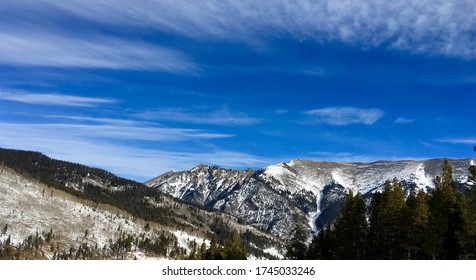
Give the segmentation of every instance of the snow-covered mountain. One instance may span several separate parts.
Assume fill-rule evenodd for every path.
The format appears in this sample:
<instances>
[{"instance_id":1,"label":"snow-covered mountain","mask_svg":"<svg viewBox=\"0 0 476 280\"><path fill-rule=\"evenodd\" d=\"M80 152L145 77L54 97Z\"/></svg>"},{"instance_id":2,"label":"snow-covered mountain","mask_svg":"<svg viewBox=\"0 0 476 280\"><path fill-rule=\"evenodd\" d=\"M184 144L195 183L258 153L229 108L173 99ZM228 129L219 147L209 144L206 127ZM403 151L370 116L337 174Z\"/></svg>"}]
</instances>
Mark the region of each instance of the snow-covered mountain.
<instances>
[{"instance_id":1,"label":"snow-covered mountain","mask_svg":"<svg viewBox=\"0 0 476 280\"><path fill-rule=\"evenodd\" d=\"M217 166L200 165L188 171L165 173L145 183L145 184L185 201L226 212L249 224L285 238L289 235L297 218L308 223L310 229L315 230L317 224L326 223L334 219L349 190L369 197L374 192L382 188L386 180L399 179L407 187L414 183L417 189L429 190L434 187L433 180L442 172L443 159L394 161L381 161L370 163L351 163L317 162L297 159L287 163L281 163L256 171L251 169L243 171L224 169ZM467 182L468 168L475 163L469 158L459 160L450 160L456 180L463 185Z\"/></svg>"},{"instance_id":2,"label":"snow-covered mountain","mask_svg":"<svg viewBox=\"0 0 476 280\"><path fill-rule=\"evenodd\" d=\"M186 203L142 184L116 176L104 170L52 159L40 153L5 149L0 149L0 260L4 257L27 259L104 259L161 258L172 259L185 257L196 242L199 246L205 241L210 243L211 235L221 233L222 238L227 230L236 229L245 240L249 257L272 258L282 258L282 242L274 236L242 223L235 217L219 211L212 211Z\"/></svg>"}]
</instances>

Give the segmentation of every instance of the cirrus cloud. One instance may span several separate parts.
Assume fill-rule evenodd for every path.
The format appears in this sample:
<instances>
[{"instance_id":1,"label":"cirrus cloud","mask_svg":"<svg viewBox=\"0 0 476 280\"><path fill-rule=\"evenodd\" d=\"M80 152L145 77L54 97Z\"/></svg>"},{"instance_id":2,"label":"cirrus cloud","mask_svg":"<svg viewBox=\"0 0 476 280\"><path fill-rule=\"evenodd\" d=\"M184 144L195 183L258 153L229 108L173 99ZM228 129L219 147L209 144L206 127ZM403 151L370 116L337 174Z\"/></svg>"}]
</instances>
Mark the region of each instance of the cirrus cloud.
<instances>
[{"instance_id":1,"label":"cirrus cloud","mask_svg":"<svg viewBox=\"0 0 476 280\"><path fill-rule=\"evenodd\" d=\"M107 104L117 103L118 101L114 99L108 98L96 98L76 96L56 93L36 93L17 91L0 91L0 100L5 100L31 104L44 105L70 106L75 107L94 107L102 105Z\"/></svg>"},{"instance_id":2,"label":"cirrus cloud","mask_svg":"<svg viewBox=\"0 0 476 280\"><path fill-rule=\"evenodd\" d=\"M379 109L373 108L368 109L364 109L352 107L327 107L325 108L316 109L303 112L306 115L312 117L311 122L342 126L347 125L356 124L371 125L378 121L385 113Z\"/></svg>"},{"instance_id":3,"label":"cirrus cloud","mask_svg":"<svg viewBox=\"0 0 476 280\"><path fill-rule=\"evenodd\" d=\"M262 123L263 119L252 117L242 113L231 112L226 106L213 111L207 111L201 110L201 111L178 108L164 108L154 111L149 111L134 115L137 117L143 119L159 121L168 121L184 123L197 124L217 125L246 126Z\"/></svg>"},{"instance_id":4,"label":"cirrus cloud","mask_svg":"<svg viewBox=\"0 0 476 280\"><path fill-rule=\"evenodd\" d=\"M81 68L124 70L126 69L160 71L174 73L198 73L198 67L184 54L178 51L147 42L127 40L110 36L95 36L91 38L83 38L67 33L56 33L48 31L38 30L29 31L22 28L17 28L13 31L0 31L0 64L42 67Z\"/></svg>"},{"instance_id":5,"label":"cirrus cloud","mask_svg":"<svg viewBox=\"0 0 476 280\"><path fill-rule=\"evenodd\" d=\"M262 41L282 35L291 36L299 40L313 40L317 42L340 42L356 46L371 47L381 47L408 52L469 58L476 58L476 40L474 34L476 27L476 5L470 0L422 0L418 1L406 0L387 1L373 0L325 0L321 1L303 0L298 1L210 0L205 2L185 0L171 1L140 1L110 0L94 1L76 0L66 1L46 0L40 1L20 0L3 8L21 12L27 6L30 13L45 14L51 18L51 13L70 15L107 25L163 31L202 40L211 38L247 42Z\"/></svg>"}]
</instances>

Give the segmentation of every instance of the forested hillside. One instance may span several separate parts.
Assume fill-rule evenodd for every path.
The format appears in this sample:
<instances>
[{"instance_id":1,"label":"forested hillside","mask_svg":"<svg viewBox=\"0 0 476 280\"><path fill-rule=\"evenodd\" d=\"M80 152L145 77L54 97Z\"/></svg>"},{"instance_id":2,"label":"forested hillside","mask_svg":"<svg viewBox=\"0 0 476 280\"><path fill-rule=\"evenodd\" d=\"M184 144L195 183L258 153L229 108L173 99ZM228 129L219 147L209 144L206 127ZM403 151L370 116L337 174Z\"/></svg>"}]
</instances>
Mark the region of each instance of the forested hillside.
<instances>
[{"instance_id":1,"label":"forested hillside","mask_svg":"<svg viewBox=\"0 0 476 280\"><path fill-rule=\"evenodd\" d=\"M113 174L103 170L63 161L55 160L36 152L0 149L0 167L11 170L19 175L17 179L9 180L10 172L5 171L7 175L5 185L18 185L19 180L24 182L24 188L29 185L43 184L48 187L42 190L41 198L55 197L60 191L70 195L88 205L89 209L97 209L99 205L109 205L118 211L124 211L130 218L130 223L134 223L139 219L148 224L155 224L167 231L176 231L185 232L209 242L215 237L219 247L224 249L225 241L232 236L232 228L238 228L242 240L248 254L255 257L276 258L264 252L265 248L279 246L282 241L246 225L239 224L238 219L220 212L205 210L174 198L159 191L133 181L118 177ZM106 247L96 248L90 244L81 244L70 250L54 250L57 254L49 258L117 258L121 258L132 248L152 253L158 257L187 258L190 253L186 250L180 250L176 239L165 233L159 233L152 236L144 235L139 232L130 231L113 238L108 242ZM8 227L13 230L14 224L5 224L7 228L2 236L4 250L0 252L4 255L30 257L29 249L37 247L47 239L41 232L49 233L50 228L45 228L26 237L12 248L11 241L8 237ZM89 235L82 230L82 240ZM20 244L31 244L24 247ZM226 258L232 258L229 253ZM191 242L189 248L194 247Z\"/></svg>"},{"instance_id":2,"label":"forested hillside","mask_svg":"<svg viewBox=\"0 0 476 280\"><path fill-rule=\"evenodd\" d=\"M355 196L351 191L347 196L345 204L334 224L321 225L319 234L315 236L309 246L305 244L301 228L296 228L291 241L288 245L287 257L291 259L476 259L476 191L474 187L476 183L476 169L473 165L470 169L469 183L471 187L463 191L459 190L453 176L452 166L446 160L441 175L435 179L435 187L433 191L429 192L411 190L406 198L402 183L396 180L392 182L387 181L382 192L376 192L367 206L359 192Z\"/></svg>"}]
</instances>

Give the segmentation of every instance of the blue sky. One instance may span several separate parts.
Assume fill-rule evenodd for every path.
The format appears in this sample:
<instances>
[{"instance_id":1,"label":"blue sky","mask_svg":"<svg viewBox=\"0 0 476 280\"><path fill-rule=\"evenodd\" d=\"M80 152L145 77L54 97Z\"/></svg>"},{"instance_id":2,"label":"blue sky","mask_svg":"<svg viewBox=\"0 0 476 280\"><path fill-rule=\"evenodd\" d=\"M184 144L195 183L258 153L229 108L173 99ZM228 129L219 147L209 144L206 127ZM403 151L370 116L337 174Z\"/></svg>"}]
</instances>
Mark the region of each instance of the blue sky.
<instances>
[{"instance_id":1,"label":"blue sky","mask_svg":"<svg viewBox=\"0 0 476 280\"><path fill-rule=\"evenodd\" d=\"M143 181L170 170L185 170L201 163L239 169L258 168L295 158L352 162L391 159L416 159L440 157L459 158L473 157L472 147L476 142L476 7L472 1L376 1L325 0L319 1L235 1L217 0L201 1L41 0L17 0L0 2L0 147L40 151L52 157L104 168L123 176Z\"/></svg>"}]
</instances>

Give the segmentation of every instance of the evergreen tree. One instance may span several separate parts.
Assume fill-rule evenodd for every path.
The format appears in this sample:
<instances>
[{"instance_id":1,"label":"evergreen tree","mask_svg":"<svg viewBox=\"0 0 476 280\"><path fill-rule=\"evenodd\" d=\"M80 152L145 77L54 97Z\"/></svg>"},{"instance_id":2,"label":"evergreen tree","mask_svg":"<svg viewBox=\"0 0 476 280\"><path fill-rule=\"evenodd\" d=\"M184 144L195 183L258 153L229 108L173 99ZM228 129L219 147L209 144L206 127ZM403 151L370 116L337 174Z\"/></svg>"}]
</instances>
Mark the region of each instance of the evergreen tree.
<instances>
[{"instance_id":1,"label":"evergreen tree","mask_svg":"<svg viewBox=\"0 0 476 280\"><path fill-rule=\"evenodd\" d=\"M191 250L188 257L189 260L197 260L198 253L197 250L197 244L194 240L193 242L192 248Z\"/></svg>"},{"instance_id":2,"label":"evergreen tree","mask_svg":"<svg viewBox=\"0 0 476 280\"><path fill-rule=\"evenodd\" d=\"M468 202L467 223L467 235L466 250L469 258L476 259L476 166L473 165L469 167L468 183L471 184L470 188L468 191ZM476 145L473 150L476 151Z\"/></svg>"},{"instance_id":3,"label":"evergreen tree","mask_svg":"<svg viewBox=\"0 0 476 280\"><path fill-rule=\"evenodd\" d=\"M308 247L307 250L305 259L314 260L320 260L324 259L322 255L323 248L323 243L325 232L324 234L325 228L321 227L317 235L312 238L311 242Z\"/></svg>"},{"instance_id":4,"label":"evergreen tree","mask_svg":"<svg viewBox=\"0 0 476 280\"><path fill-rule=\"evenodd\" d=\"M458 192L457 187L452 174L452 168L448 160L444 160L443 171L442 177L438 176L435 180L435 188L431 195L430 202L430 245L432 258L437 259L456 259L460 258L462 253L463 233L466 221L465 217L466 205L466 201L462 194Z\"/></svg>"},{"instance_id":5,"label":"evergreen tree","mask_svg":"<svg viewBox=\"0 0 476 280\"><path fill-rule=\"evenodd\" d=\"M416 195L413 187L407 200L408 210L406 214L405 241L404 246L407 250L407 254L406 258L411 259L424 259L428 257L428 250L424 246L424 241L428 233L429 226L430 212L428 202L428 195L421 189Z\"/></svg>"},{"instance_id":6,"label":"evergreen tree","mask_svg":"<svg viewBox=\"0 0 476 280\"><path fill-rule=\"evenodd\" d=\"M220 260L223 258L221 250L218 243L218 239L216 235L213 235L212 237L210 246L205 255L205 259L214 260Z\"/></svg>"},{"instance_id":7,"label":"evergreen tree","mask_svg":"<svg viewBox=\"0 0 476 280\"><path fill-rule=\"evenodd\" d=\"M334 243L335 237L335 231L331 229L330 223L325 227L321 226L318 234L312 240L310 244L306 255L306 259L319 260L317 259L330 260L335 259L335 241Z\"/></svg>"},{"instance_id":8,"label":"evergreen tree","mask_svg":"<svg viewBox=\"0 0 476 280\"><path fill-rule=\"evenodd\" d=\"M405 196L402 184L394 178L393 182L387 181L381 194L376 193L372 199L369 211L369 220L370 224L369 231L369 244L370 258L379 259L401 259L405 257L405 250L403 245L405 240L404 235L405 214L408 210L405 201Z\"/></svg>"},{"instance_id":9,"label":"evergreen tree","mask_svg":"<svg viewBox=\"0 0 476 280\"><path fill-rule=\"evenodd\" d=\"M206 251L207 249L206 244L204 241L201 245L199 250L197 254L197 259L202 260L206 259Z\"/></svg>"},{"instance_id":10,"label":"evergreen tree","mask_svg":"<svg viewBox=\"0 0 476 280\"><path fill-rule=\"evenodd\" d=\"M341 259L365 259L366 239L367 232L366 209L365 204L359 192L354 198L352 191L350 191L347 197L346 202L335 223L335 235L337 243L336 252L336 258Z\"/></svg>"},{"instance_id":11,"label":"evergreen tree","mask_svg":"<svg viewBox=\"0 0 476 280\"><path fill-rule=\"evenodd\" d=\"M235 229L233 229L230 237L224 241L223 256L224 259L229 260L246 260L247 258L247 254L245 249L241 242L241 240L238 231Z\"/></svg>"},{"instance_id":12,"label":"evergreen tree","mask_svg":"<svg viewBox=\"0 0 476 280\"><path fill-rule=\"evenodd\" d=\"M307 236L303 228L299 223L300 222L296 222L295 227L293 231L290 239L286 248L286 253L285 257L288 259L295 260L300 260L305 259L307 250L306 239L307 241Z\"/></svg>"}]
</instances>

